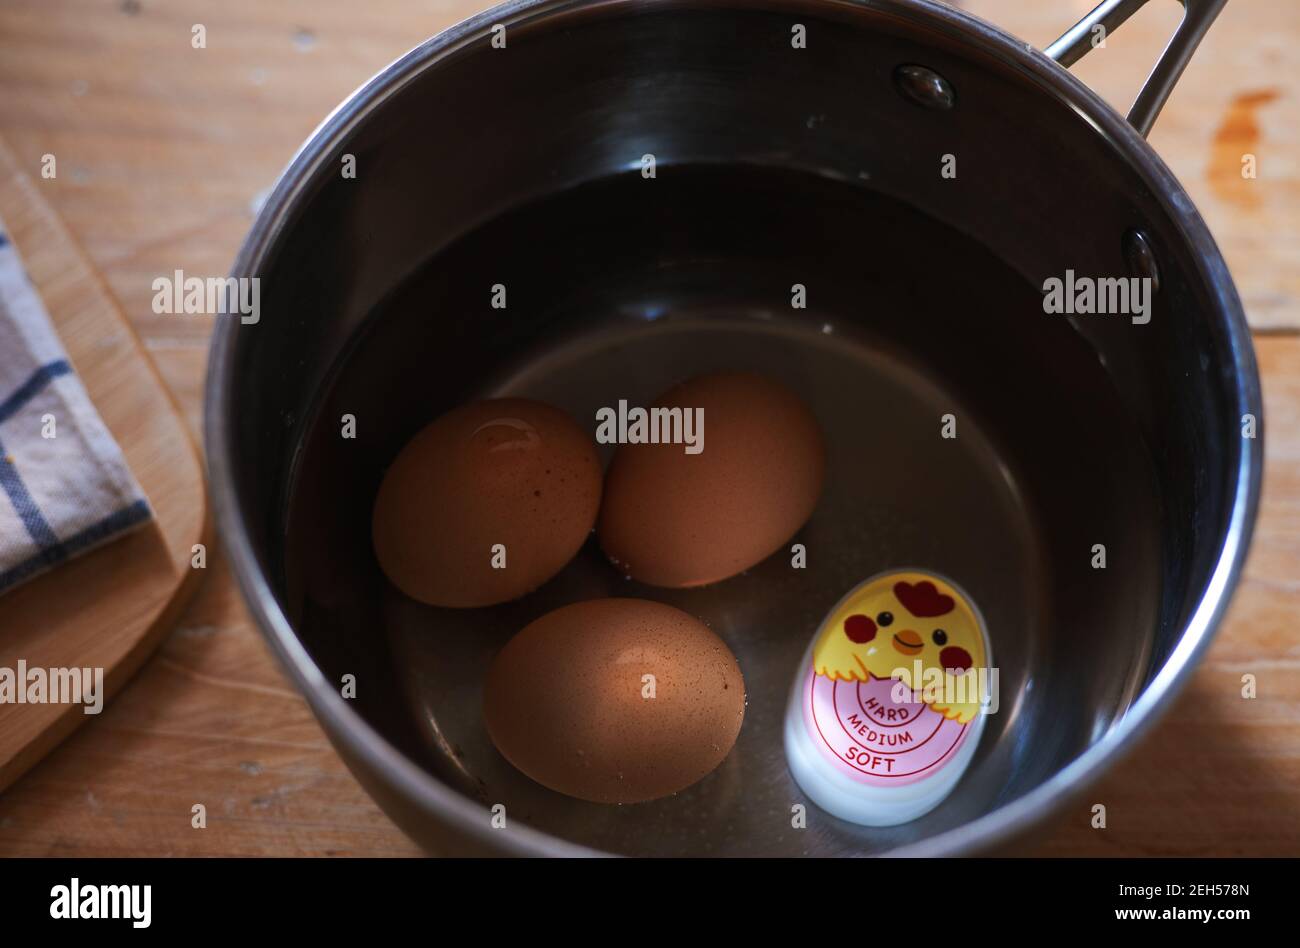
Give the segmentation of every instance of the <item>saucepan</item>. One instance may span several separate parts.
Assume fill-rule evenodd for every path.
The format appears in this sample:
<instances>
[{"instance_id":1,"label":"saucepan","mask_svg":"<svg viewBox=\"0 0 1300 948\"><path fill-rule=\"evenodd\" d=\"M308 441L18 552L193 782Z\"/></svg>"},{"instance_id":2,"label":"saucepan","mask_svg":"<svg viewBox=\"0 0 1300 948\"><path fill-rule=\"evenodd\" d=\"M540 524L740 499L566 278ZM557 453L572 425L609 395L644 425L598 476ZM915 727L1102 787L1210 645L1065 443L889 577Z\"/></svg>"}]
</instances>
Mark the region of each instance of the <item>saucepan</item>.
<instances>
[{"instance_id":1,"label":"saucepan","mask_svg":"<svg viewBox=\"0 0 1300 948\"><path fill-rule=\"evenodd\" d=\"M703 855L958 854L1019 846L1054 815L1087 819L1086 787L1140 740L1192 673L1218 625L1241 570L1258 502L1261 463L1260 390L1247 324L1224 261L1186 193L1143 138L1223 0L1186 0L1184 18L1126 119L1066 71L1143 2L1107 0L1044 52L964 12L927 0L521 0L496 7L429 40L381 72L327 118L285 170L242 247L231 276L261 282L259 319L222 319L212 340L205 437L216 510L230 561L253 615L352 771L394 820L432 853ZM624 397L635 405L689 376L728 368L764 373L794 389L815 413L827 441L826 489L801 535L810 568L764 562L725 584L653 592L613 570L592 543L555 579L520 600L484 609L444 610L409 600L384 580L369 539L377 484L403 443L439 413L479 397L511 393L545 400L582 419ZM492 657L519 628L557 605L600 596L648 596L702 617L736 652L749 701L737 745L711 776L664 800L619 807L583 802L536 785L497 754L481 722L483 676ZM805 798L787 770L780 732L791 675L820 619L857 581L910 564L954 578L981 606L1000 670L1000 703L957 790L927 816L887 829L856 826L810 809L803 827L790 815ZM509 287L508 306L494 305L494 287Z\"/></svg>"}]
</instances>

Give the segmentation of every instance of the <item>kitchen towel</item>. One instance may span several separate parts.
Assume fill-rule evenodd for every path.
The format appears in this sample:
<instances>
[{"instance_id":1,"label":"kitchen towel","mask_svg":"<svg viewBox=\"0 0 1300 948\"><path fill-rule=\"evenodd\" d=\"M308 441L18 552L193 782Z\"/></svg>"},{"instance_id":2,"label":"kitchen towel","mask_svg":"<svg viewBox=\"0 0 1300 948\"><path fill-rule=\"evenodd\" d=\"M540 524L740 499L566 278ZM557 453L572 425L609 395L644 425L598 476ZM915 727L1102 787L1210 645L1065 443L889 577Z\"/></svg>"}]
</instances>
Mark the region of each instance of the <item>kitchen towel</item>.
<instances>
[{"instance_id":1,"label":"kitchen towel","mask_svg":"<svg viewBox=\"0 0 1300 948\"><path fill-rule=\"evenodd\" d=\"M29 280L16 249L0 223L0 594L14 585L143 524L152 517L149 506L114 439L101 420L70 363L36 291Z\"/></svg>"}]
</instances>

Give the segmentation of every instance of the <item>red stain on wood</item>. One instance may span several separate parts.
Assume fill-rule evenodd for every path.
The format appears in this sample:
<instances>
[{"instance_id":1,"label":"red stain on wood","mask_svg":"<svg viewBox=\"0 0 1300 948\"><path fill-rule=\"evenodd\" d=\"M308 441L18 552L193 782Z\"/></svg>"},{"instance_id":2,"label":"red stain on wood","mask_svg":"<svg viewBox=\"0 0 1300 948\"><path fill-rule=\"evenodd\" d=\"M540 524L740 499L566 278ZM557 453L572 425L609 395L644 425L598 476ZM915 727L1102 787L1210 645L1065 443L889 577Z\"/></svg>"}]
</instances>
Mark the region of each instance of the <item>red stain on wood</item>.
<instances>
[{"instance_id":1,"label":"red stain on wood","mask_svg":"<svg viewBox=\"0 0 1300 948\"><path fill-rule=\"evenodd\" d=\"M1260 129L1257 117L1258 109L1277 99L1281 92L1272 88L1243 92L1235 97L1214 134L1207 176L1212 189L1218 197L1246 209L1253 209L1261 203L1257 179L1243 177L1243 159L1246 154L1256 155L1260 136Z\"/></svg>"}]
</instances>

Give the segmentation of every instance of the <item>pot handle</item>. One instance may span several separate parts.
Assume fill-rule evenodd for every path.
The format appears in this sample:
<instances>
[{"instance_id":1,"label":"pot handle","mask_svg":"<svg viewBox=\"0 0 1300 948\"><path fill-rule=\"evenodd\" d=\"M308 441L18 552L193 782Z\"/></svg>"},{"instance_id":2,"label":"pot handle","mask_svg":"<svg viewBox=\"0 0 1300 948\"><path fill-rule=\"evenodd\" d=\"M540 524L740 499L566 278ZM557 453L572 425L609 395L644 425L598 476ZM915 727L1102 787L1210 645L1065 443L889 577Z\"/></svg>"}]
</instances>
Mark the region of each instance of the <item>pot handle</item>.
<instances>
[{"instance_id":1,"label":"pot handle","mask_svg":"<svg viewBox=\"0 0 1300 948\"><path fill-rule=\"evenodd\" d=\"M1183 18L1141 89L1128 114L1128 120L1143 137L1147 136L1156 118L1200 41L1228 0L1178 0L1184 7ZM1096 36L1106 37L1146 4L1149 0L1104 0L1044 51L1046 55L1063 66L1069 67L1083 57L1094 45Z\"/></svg>"}]
</instances>

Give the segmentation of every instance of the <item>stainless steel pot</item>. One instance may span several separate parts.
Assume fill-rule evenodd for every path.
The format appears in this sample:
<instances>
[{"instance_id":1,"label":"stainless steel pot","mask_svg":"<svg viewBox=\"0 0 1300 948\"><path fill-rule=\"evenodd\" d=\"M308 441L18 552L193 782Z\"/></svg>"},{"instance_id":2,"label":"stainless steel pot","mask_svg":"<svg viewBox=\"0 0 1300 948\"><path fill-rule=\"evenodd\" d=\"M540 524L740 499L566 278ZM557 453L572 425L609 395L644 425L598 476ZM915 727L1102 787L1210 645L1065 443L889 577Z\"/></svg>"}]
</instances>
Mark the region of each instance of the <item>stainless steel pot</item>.
<instances>
[{"instance_id":1,"label":"stainless steel pot","mask_svg":"<svg viewBox=\"0 0 1300 948\"><path fill-rule=\"evenodd\" d=\"M1242 437L1243 415L1260 416L1259 385L1248 331L1225 264L1185 192L1142 138L1223 0L1194 3L1125 121L1062 68L1087 51L1094 26L1117 27L1143 0L1109 0L1043 53L975 18L928 0L524 0L497 7L428 41L380 73L325 121L286 169L238 256L232 275L261 279L261 320L222 322L213 338L205 425L214 500L230 559L251 610L349 766L396 822L432 851L552 854L954 854L1005 848L1061 809L1140 738L1190 675L1221 617L1244 560L1259 493L1261 439ZM368 516L379 477L404 440L438 412L475 396L508 392L542 397L583 416L616 398L642 399L693 371L740 366L781 376L810 402L827 431L830 451L827 495L800 537L811 553L806 572L773 562L706 590L655 592L624 581L590 548L556 580L517 603L473 612L440 611L408 601L384 582L368 545ZM738 747L716 773L673 799L629 807L598 807L548 792L512 770L489 745L479 719L479 680L493 652L523 623L562 602L611 593L655 596L707 618L739 655L750 703ZM811 811L807 829L791 828L790 807L804 800L785 769L779 723L793 666L824 611L859 579L901 563L925 565L962 582L986 613L1002 669L1002 703L959 790L933 814L893 830L864 830ZM1152 319L1044 315L1038 287L1066 272L1153 280ZM507 310L488 306L493 283L511 286ZM958 439L939 439L940 417L958 417ZM807 287L807 309L790 308L792 284ZM338 437L343 413L355 415L358 437Z\"/></svg>"}]
</instances>

